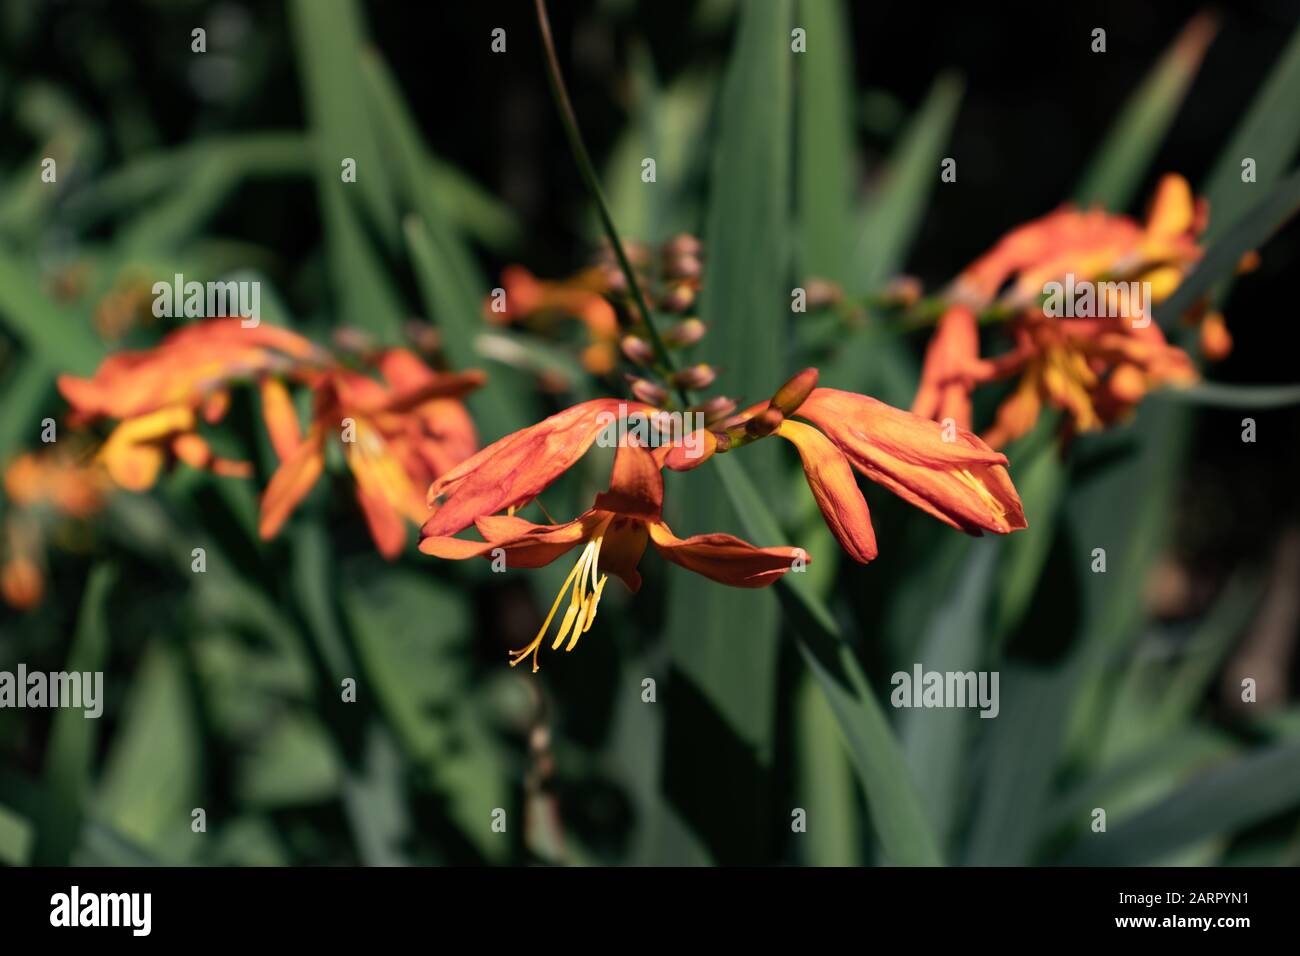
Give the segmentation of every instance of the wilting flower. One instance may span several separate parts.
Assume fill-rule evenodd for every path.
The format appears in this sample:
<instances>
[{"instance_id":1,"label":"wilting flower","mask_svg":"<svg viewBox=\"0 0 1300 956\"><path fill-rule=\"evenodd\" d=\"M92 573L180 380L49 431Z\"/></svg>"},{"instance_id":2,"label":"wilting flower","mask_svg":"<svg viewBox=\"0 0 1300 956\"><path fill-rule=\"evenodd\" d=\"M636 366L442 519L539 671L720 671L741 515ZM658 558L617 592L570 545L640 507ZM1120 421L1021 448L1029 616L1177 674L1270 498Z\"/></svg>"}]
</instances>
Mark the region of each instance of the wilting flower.
<instances>
[{"instance_id":1,"label":"wilting flower","mask_svg":"<svg viewBox=\"0 0 1300 956\"><path fill-rule=\"evenodd\" d=\"M1146 223L1101 211L1066 207L1011 231L956 279L947 294L953 304L945 311L930 342L913 412L941 421L950 418L961 428L971 428L970 394L978 384L1019 376L1019 384L998 410L994 425L982 436L992 447L1001 447L1030 430L1044 405L1068 412L1072 431L1090 431L1125 415L1146 393L1161 386L1191 384L1198 376L1186 352L1169 343L1150 315L1151 306L1169 297L1202 254L1197 239L1208 221L1208 205L1194 199L1184 178L1170 174L1161 180ZM976 312L995 302L1012 313L1006 324L1015 344L1009 353L983 360L979 354ZM1228 352L1232 343L1220 313L1208 313L1201 302L1190 313L1200 319L1205 353L1217 359ZM1092 295L1096 308L1082 316L1062 315L1047 307L1058 290L1077 287ZM1149 290L1149 297L1129 293L1135 289Z\"/></svg>"},{"instance_id":2,"label":"wilting flower","mask_svg":"<svg viewBox=\"0 0 1300 956\"><path fill-rule=\"evenodd\" d=\"M591 343L582 352L583 366L597 375L611 372L616 364L620 329L615 310L604 296L608 289L605 269L590 268L564 281L540 280L522 266L508 266L502 273L504 300L499 308L495 296L489 298L483 311L487 319L497 323L525 323L536 326L567 318L577 319L587 327Z\"/></svg>"},{"instance_id":3,"label":"wilting flower","mask_svg":"<svg viewBox=\"0 0 1300 956\"><path fill-rule=\"evenodd\" d=\"M212 425L223 418L229 403L229 387L236 382L324 364L331 360L308 340L291 332L268 325L244 328L238 318L214 320L186 327L167 335L157 347L147 350L118 352L104 360L91 379L60 375L57 386L72 408L71 421L79 426L105 418L120 420L99 451L99 458L116 484L131 491L151 488L169 456L220 475L245 476L251 474L251 465L218 457L197 431L200 419Z\"/></svg>"},{"instance_id":4,"label":"wilting flower","mask_svg":"<svg viewBox=\"0 0 1300 956\"><path fill-rule=\"evenodd\" d=\"M570 600L551 647L571 651L594 620L609 573L618 577L635 593L642 583L637 567L648 542L666 559L722 584L753 588L768 586L806 557L800 550L786 547L760 548L727 534L713 533L678 539L662 518L662 456L628 440L621 444L616 454L609 490L596 496L592 509L564 524L538 525L512 515L495 515L500 508L530 500L589 447L595 436L588 431L592 408L567 416L540 432L537 425L504 439L464 464L459 475L434 485L441 493L453 486L447 502L425 525L420 551L438 557L457 560L503 553L511 567L534 568L549 564L581 544L583 548L536 636L528 645L512 652L512 666L532 655L534 672L538 669L537 655L566 593ZM483 542L452 537L449 532L467 526L469 514ZM539 453L540 464L521 475L502 466L532 459L529 451Z\"/></svg>"},{"instance_id":5,"label":"wilting flower","mask_svg":"<svg viewBox=\"0 0 1300 956\"><path fill-rule=\"evenodd\" d=\"M359 372L340 368L323 371L312 382L314 397L312 420L304 436L289 393L281 381L269 378L262 383L263 413L272 442L281 462L263 494L259 531L263 538L273 537L324 471L326 443L332 435L339 439L355 481L358 500L379 552L390 559L400 553L407 538L406 521L419 525L429 516L423 491L434 479L471 455L478 444L473 424L460 398L484 382L482 372L438 373L428 368L415 354L402 348L381 352L376 361L383 383Z\"/></svg>"},{"instance_id":6,"label":"wilting flower","mask_svg":"<svg viewBox=\"0 0 1300 956\"><path fill-rule=\"evenodd\" d=\"M862 564L875 558L877 548L868 508L854 476L854 470L952 527L976 536L984 531L1007 533L1027 526L1020 500L1006 469L1007 459L968 431L954 425L944 426L863 395L817 386L818 370L808 368L791 379L769 402L757 404L723 422L720 429L706 435L705 452L726 451L773 434L792 442L800 453L806 477L826 523L846 552ZM690 463L674 448L667 457L667 467L683 470L697 465L707 454Z\"/></svg>"}]
</instances>

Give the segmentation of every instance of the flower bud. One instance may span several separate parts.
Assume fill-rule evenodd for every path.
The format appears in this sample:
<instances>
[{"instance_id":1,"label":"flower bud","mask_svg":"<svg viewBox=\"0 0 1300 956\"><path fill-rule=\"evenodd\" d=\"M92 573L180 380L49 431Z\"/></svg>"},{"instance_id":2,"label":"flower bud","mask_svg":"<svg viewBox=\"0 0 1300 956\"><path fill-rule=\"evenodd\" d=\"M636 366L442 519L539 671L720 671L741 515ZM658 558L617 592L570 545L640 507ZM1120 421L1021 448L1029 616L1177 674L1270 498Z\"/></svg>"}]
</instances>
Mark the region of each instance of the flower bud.
<instances>
[{"instance_id":1,"label":"flower bud","mask_svg":"<svg viewBox=\"0 0 1300 956\"><path fill-rule=\"evenodd\" d=\"M642 378L629 377L632 393L638 400L650 405L658 407L665 403L669 396L667 391L661 386Z\"/></svg>"},{"instance_id":2,"label":"flower bud","mask_svg":"<svg viewBox=\"0 0 1300 956\"><path fill-rule=\"evenodd\" d=\"M702 415L705 425L712 425L730 416L736 407L736 402L732 399L722 396L717 396L691 408L689 411Z\"/></svg>"},{"instance_id":3,"label":"flower bud","mask_svg":"<svg viewBox=\"0 0 1300 956\"><path fill-rule=\"evenodd\" d=\"M686 255L698 257L702 250L702 244L698 238L686 233L680 233L664 244L662 250L665 259Z\"/></svg>"},{"instance_id":4,"label":"flower bud","mask_svg":"<svg viewBox=\"0 0 1300 956\"><path fill-rule=\"evenodd\" d=\"M703 273L702 261L695 255L679 255L667 259L664 264L664 275L670 279L684 279L691 280L698 279Z\"/></svg>"},{"instance_id":5,"label":"flower bud","mask_svg":"<svg viewBox=\"0 0 1300 956\"><path fill-rule=\"evenodd\" d=\"M655 356L653 347L646 340L634 335L625 335L619 344L624 355L632 362L641 365L648 365L653 363Z\"/></svg>"},{"instance_id":6,"label":"flower bud","mask_svg":"<svg viewBox=\"0 0 1300 956\"><path fill-rule=\"evenodd\" d=\"M676 372L672 376L672 382L675 386L691 390L705 389L717 378L717 372L712 366L700 363Z\"/></svg>"},{"instance_id":7,"label":"flower bud","mask_svg":"<svg viewBox=\"0 0 1300 956\"><path fill-rule=\"evenodd\" d=\"M882 293L882 297L885 302L906 308L915 304L921 297L923 289L920 280L913 276L902 275L894 278L886 285Z\"/></svg>"},{"instance_id":8,"label":"flower bud","mask_svg":"<svg viewBox=\"0 0 1300 956\"><path fill-rule=\"evenodd\" d=\"M669 287L659 300L660 306L667 311L682 313L690 309L695 302L697 292L689 283L676 283Z\"/></svg>"},{"instance_id":9,"label":"flower bud","mask_svg":"<svg viewBox=\"0 0 1300 956\"><path fill-rule=\"evenodd\" d=\"M807 306L814 309L827 307L836 304L842 297L842 290L838 285L828 280L818 277L809 277L804 284Z\"/></svg>"},{"instance_id":10,"label":"flower bud","mask_svg":"<svg viewBox=\"0 0 1300 956\"><path fill-rule=\"evenodd\" d=\"M664 337L668 344L675 346L688 346L699 342L707 332L707 326L700 319L692 317L679 322L675 326L664 333Z\"/></svg>"},{"instance_id":11,"label":"flower bud","mask_svg":"<svg viewBox=\"0 0 1300 956\"><path fill-rule=\"evenodd\" d=\"M1232 336L1227 328L1222 312L1211 312L1203 318L1200 328L1200 345L1202 353L1209 359L1213 361L1219 361L1226 357L1232 351L1233 341Z\"/></svg>"},{"instance_id":12,"label":"flower bud","mask_svg":"<svg viewBox=\"0 0 1300 956\"><path fill-rule=\"evenodd\" d=\"M771 401L772 408L780 410L785 416L794 414L817 385L819 376L818 368L806 368L791 378L776 392Z\"/></svg>"},{"instance_id":13,"label":"flower bud","mask_svg":"<svg viewBox=\"0 0 1300 956\"><path fill-rule=\"evenodd\" d=\"M754 438L766 437L776 431L784 420L785 416L779 407L771 406L747 421L744 426L746 434Z\"/></svg>"}]
</instances>

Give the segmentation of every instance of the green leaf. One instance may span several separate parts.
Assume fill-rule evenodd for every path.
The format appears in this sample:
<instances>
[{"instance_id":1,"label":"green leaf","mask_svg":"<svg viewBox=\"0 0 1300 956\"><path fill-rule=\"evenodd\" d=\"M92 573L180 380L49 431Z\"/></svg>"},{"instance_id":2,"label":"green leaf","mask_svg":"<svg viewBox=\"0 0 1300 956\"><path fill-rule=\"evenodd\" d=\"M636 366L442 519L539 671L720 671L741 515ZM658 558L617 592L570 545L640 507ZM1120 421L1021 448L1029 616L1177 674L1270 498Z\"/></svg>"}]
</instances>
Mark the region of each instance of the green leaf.
<instances>
[{"instance_id":1,"label":"green leaf","mask_svg":"<svg viewBox=\"0 0 1300 956\"><path fill-rule=\"evenodd\" d=\"M1216 19L1202 12L1193 17L1130 98L1092 160L1075 194L1075 201L1084 206L1096 204L1112 210L1122 210L1129 205L1175 116L1217 31Z\"/></svg>"},{"instance_id":2,"label":"green leaf","mask_svg":"<svg viewBox=\"0 0 1300 956\"><path fill-rule=\"evenodd\" d=\"M857 279L848 289L854 295L873 291L901 268L907 251L920 225L927 201L936 183L942 152L949 139L965 85L959 76L947 72L936 79L924 103L907 127L892 154L883 176L869 198L861 220L856 248L853 258Z\"/></svg>"},{"instance_id":3,"label":"green leaf","mask_svg":"<svg viewBox=\"0 0 1300 956\"><path fill-rule=\"evenodd\" d=\"M854 279L850 259L851 210L854 200L853 86L849 45L851 32L841 0L799 0L799 25L806 31L807 51L798 58L796 165L796 199L798 206L799 278L822 277L843 284Z\"/></svg>"},{"instance_id":4,"label":"green leaf","mask_svg":"<svg viewBox=\"0 0 1300 956\"><path fill-rule=\"evenodd\" d=\"M1190 386L1165 388L1152 394L1153 398L1209 407L1263 409L1279 408L1300 404L1300 385L1254 385L1203 381Z\"/></svg>"},{"instance_id":5,"label":"green leaf","mask_svg":"<svg viewBox=\"0 0 1300 956\"><path fill-rule=\"evenodd\" d=\"M385 269L382 250L395 251L398 238L398 213L387 165L374 136L360 65L362 28L359 10L353 0L294 0L290 9L316 151L316 177L322 212L331 279L344 321L367 331L383 341L399 341L405 311ZM342 181L343 160L356 160L356 182ZM377 249L367 226L373 228L382 245Z\"/></svg>"},{"instance_id":6,"label":"green leaf","mask_svg":"<svg viewBox=\"0 0 1300 956\"><path fill-rule=\"evenodd\" d=\"M50 741L47 747L43 775L46 797L40 809L40 820L34 862L39 865L66 865L78 840L86 795L90 786L100 719L89 719L82 708L58 709L54 717ZM105 671L109 644L107 601L118 576L111 564L101 563L93 566L87 582L65 671L85 674Z\"/></svg>"},{"instance_id":7,"label":"green leaf","mask_svg":"<svg viewBox=\"0 0 1300 956\"><path fill-rule=\"evenodd\" d=\"M80 375L88 375L93 372L103 354L103 348L87 323L72 311L52 301L39 285L39 270L32 264L12 256L7 250L0 248L0 321L49 368Z\"/></svg>"},{"instance_id":8,"label":"green leaf","mask_svg":"<svg viewBox=\"0 0 1300 956\"><path fill-rule=\"evenodd\" d=\"M1061 861L1068 865L1138 866L1159 864L1176 851L1209 838L1230 834L1300 805L1300 743L1291 742L1245 756L1198 775L1173 795L1116 825L1112 824L1106 834L1087 834Z\"/></svg>"},{"instance_id":9,"label":"green leaf","mask_svg":"<svg viewBox=\"0 0 1300 956\"><path fill-rule=\"evenodd\" d=\"M174 862L183 862L190 855L180 848L196 849L196 843L176 837L190 835L191 810L200 804L202 746L187 679L178 650L155 639L147 650L124 707L123 715L107 757L93 812L98 819L160 859L169 859L179 852L185 854Z\"/></svg>"},{"instance_id":10,"label":"green leaf","mask_svg":"<svg viewBox=\"0 0 1300 956\"><path fill-rule=\"evenodd\" d=\"M815 866L853 866L862 864L861 852L862 836L857 794L852 767L837 727L835 715L826 696L811 675L807 674L800 680L795 694L794 717L796 728L795 758L797 763L796 802L815 823L796 841L801 853L801 862Z\"/></svg>"},{"instance_id":11,"label":"green leaf","mask_svg":"<svg viewBox=\"0 0 1300 956\"><path fill-rule=\"evenodd\" d=\"M893 863L903 865L936 865L942 861L938 845L927 820L900 746L855 657L833 617L800 574L787 575L775 586L789 625L799 634L798 649L827 699L868 800L873 827L884 854ZM780 529L745 470L728 456L717 456L712 464L721 476L736 513L740 516L748 536L755 544L768 545L781 540Z\"/></svg>"},{"instance_id":12,"label":"green leaf","mask_svg":"<svg viewBox=\"0 0 1300 956\"><path fill-rule=\"evenodd\" d=\"M961 808L965 805L964 772L971 739L978 725L985 722L974 710L952 709L910 709L902 713L900 731L906 760L940 845L947 845L959 825ZM983 541L971 545L956 585L935 596L940 602L914 655L925 671L962 673L980 671L985 651L985 629L993 591L993 570L997 563L999 542Z\"/></svg>"},{"instance_id":13,"label":"green leaf","mask_svg":"<svg viewBox=\"0 0 1300 956\"><path fill-rule=\"evenodd\" d=\"M33 827L28 820L0 804L0 863L9 866L23 866L28 863L35 838Z\"/></svg>"},{"instance_id":14,"label":"green leaf","mask_svg":"<svg viewBox=\"0 0 1300 956\"><path fill-rule=\"evenodd\" d=\"M705 240L709 253L709 281L702 292L701 315L710 326L714 354L726 367L725 386L731 394L754 398L771 394L785 379L788 298L790 169L792 106L791 0L744 4L722 88L720 125L714 149L710 203ZM672 569L668 639L673 666L666 727L664 785L671 802L721 863L756 862L768 858L772 789L771 774L775 728L779 619L772 594L721 588L703 578ZM691 492L685 496L678 523L683 534L722 530L735 523L715 471L691 474ZM746 462L757 469L762 488L778 488L777 459L759 446Z\"/></svg>"},{"instance_id":15,"label":"green leaf","mask_svg":"<svg viewBox=\"0 0 1300 956\"><path fill-rule=\"evenodd\" d=\"M1230 279L1243 255L1262 246L1268 238L1300 209L1300 169L1295 169L1264 198L1222 232L1170 298L1156 308L1155 319L1163 328L1171 328L1178 318L1188 312L1199 298L1209 292L1222 280Z\"/></svg>"}]
</instances>

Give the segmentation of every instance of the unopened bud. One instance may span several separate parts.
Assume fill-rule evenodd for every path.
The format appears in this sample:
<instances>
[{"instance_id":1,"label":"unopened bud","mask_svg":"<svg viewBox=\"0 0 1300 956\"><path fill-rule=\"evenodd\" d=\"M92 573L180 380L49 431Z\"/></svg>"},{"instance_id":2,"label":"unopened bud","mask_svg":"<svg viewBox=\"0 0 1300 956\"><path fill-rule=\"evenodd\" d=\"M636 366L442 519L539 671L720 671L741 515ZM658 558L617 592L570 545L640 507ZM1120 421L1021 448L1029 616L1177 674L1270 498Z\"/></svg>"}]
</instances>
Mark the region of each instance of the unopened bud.
<instances>
[{"instance_id":1,"label":"unopened bud","mask_svg":"<svg viewBox=\"0 0 1300 956\"><path fill-rule=\"evenodd\" d=\"M913 276L903 275L894 278L885 287L882 293L882 298L885 302L906 308L915 304L921 297L923 289L921 281Z\"/></svg>"},{"instance_id":2,"label":"unopened bud","mask_svg":"<svg viewBox=\"0 0 1300 956\"><path fill-rule=\"evenodd\" d=\"M723 420L732 414L736 407L736 402L732 399L722 396L717 396L691 408L690 411L702 415L705 425L711 425Z\"/></svg>"},{"instance_id":3,"label":"unopened bud","mask_svg":"<svg viewBox=\"0 0 1300 956\"><path fill-rule=\"evenodd\" d=\"M690 309L696 300L696 290L688 283L675 283L659 299L661 307L668 311L682 313Z\"/></svg>"},{"instance_id":4,"label":"unopened bud","mask_svg":"<svg viewBox=\"0 0 1300 956\"><path fill-rule=\"evenodd\" d=\"M1200 328L1200 344L1202 352L1207 358L1213 361L1219 361L1226 357L1232 351L1233 341L1231 334L1227 328L1222 312L1211 312L1203 318Z\"/></svg>"},{"instance_id":5,"label":"unopened bud","mask_svg":"<svg viewBox=\"0 0 1300 956\"><path fill-rule=\"evenodd\" d=\"M700 363L674 373L672 379L673 385L690 390L706 389L717 377L717 372L712 366Z\"/></svg>"},{"instance_id":6,"label":"unopened bud","mask_svg":"<svg viewBox=\"0 0 1300 956\"><path fill-rule=\"evenodd\" d=\"M806 291L806 303L809 308L824 308L839 302L842 297L842 290L838 285L828 280L817 277L812 277L805 281L804 287Z\"/></svg>"},{"instance_id":7,"label":"unopened bud","mask_svg":"<svg viewBox=\"0 0 1300 956\"><path fill-rule=\"evenodd\" d=\"M779 410L785 415L791 415L795 413L818 383L819 373L817 368L806 368L791 378L776 392L771 401L772 407Z\"/></svg>"},{"instance_id":8,"label":"unopened bud","mask_svg":"<svg viewBox=\"0 0 1300 956\"><path fill-rule=\"evenodd\" d=\"M699 342L707 332L707 325L698 318L688 318L678 323L664 333L665 340L670 344L676 346L688 346Z\"/></svg>"},{"instance_id":9,"label":"unopened bud","mask_svg":"<svg viewBox=\"0 0 1300 956\"><path fill-rule=\"evenodd\" d=\"M676 255L665 260L664 267L664 275L671 279L698 279L703 273L702 261L695 255Z\"/></svg>"},{"instance_id":10,"label":"unopened bud","mask_svg":"<svg viewBox=\"0 0 1300 956\"><path fill-rule=\"evenodd\" d=\"M745 424L745 432L750 436L756 438L766 437L776 431L784 421L785 416L779 407L771 406L749 420Z\"/></svg>"},{"instance_id":11,"label":"unopened bud","mask_svg":"<svg viewBox=\"0 0 1300 956\"><path fill-rule=\"evenodd\" d=\"M632 362L641 365L648 365L654 361L655 355L653 347L646 341L638 336L625 335L620 343L621 351Z\"/></svg>"},{"instance_id":12,"label":"unopened bud","mask_svg":"<svg viewBox=\"0 0 1300 956\"><path fill-rule=\"evenodd\" d=\"M360 354L366 354L374 349L374 340L366 333L358 329L346 326L337 328L332 332L332 340L335 346L341 351Z\"/></svg>"},{"instance_id":13,"label":"unopened bud","mask_svg":"<svg viewBox=\"0 0 1300 956\"><path fill-rule=\"evenodd\" d=\"M702 244L699 239L692 235L682 232L671 239L663 245L662 250L665 259L687 255L698 257L702 250Z\"/></svg>"},{"instance_id":14,"label":"unopened bud","mask_svg":"<svg viewBox=\"0 0 1300 956\"><path fill-rule=\"evenodd\" d=\"M665 403L669 397L667 391L662 387L645 379L630 377L631 391L638 400L656 407Z\"/></svg>"}]
</instances>

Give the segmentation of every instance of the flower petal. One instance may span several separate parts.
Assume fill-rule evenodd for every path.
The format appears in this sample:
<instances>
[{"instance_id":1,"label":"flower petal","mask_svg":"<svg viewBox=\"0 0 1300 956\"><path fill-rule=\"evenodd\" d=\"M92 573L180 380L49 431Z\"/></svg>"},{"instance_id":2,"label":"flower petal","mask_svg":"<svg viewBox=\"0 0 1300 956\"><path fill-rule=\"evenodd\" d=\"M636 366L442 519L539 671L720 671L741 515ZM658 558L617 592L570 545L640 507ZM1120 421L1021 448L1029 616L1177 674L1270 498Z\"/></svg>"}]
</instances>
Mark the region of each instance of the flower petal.
<instances>
[{"instance_id":1,"label":"flower petal","mask_svg":"<svg viewBox=\"0 0 1300 956\"><path fill-rule=\"evenodd\" d=\"M667 560L717 582L737 587L758 588L770 585L791 569L796 561L811 562L810 558L800 549L787 547L759 548L729 534L715 533L693 536L686 539L678 539L664 522L650 522L648 526L651 539L659 553Z\"/></svg>"},{"instance_id":2,"label":"flower petal","mask_svg":"<svg viewBox=\"0 0 1300 956\"><path fill-rule=\"evenodd\" d=\"M267 377L260 384L263 417L273 448L281 461L290 457L302 442L300 422L293 401L285 384L280 379Z\"/></svg>"},{"instance_id":3,"label":"flower petal","mask_svg":"<svg viewBox=\"0 0 1300 956\"><path fill-rule=\"evenodd\" d=\"M323 471L324 464L323 431L316 425L289 458L284 459L271 478L263 495L259 525L259 534L264 539L269 539L277 533L292 512L313 487Z\"/></svg>"},{"instance_id":4,"label":"flower petal","mask_svg":"<svg viewBox=\"0 0 1300 956\"><path fill-rule=\"evenodd\" d=\"M794 444L799 451L808 482L828 527L848 554L860 563L867 563L877 556L877 546L867 504L857 484L857 480L844 454L827 438L811 426L786 419L775 433Z\"/></svg>"},{"instance_id":5,"label":"flower petal","mask_svg":"<svg viewBox=\"0 0 1300 956\"><path fill-rule=\"evenodd\" d=\"M505 437L483 449L432 483L427 500L445 499L423 529L427 536L441 536L457 533L478 518L530 501L581 458L600 433L618 419L637 411L654 411L649 405L610 398L584 402Z\"/></svg>"},{"instance_id":6,"label":"flower petal","mask_svg":"<svg viewBox=\"0 0 1300 956\"><path fill-rule=\"evenodd\" d=\"M662 466L647 448L625 441L616 452L609 490L598 494L595 501L595 509L656 521L662 513L663 490Z\"/></svg>"},{"instance_id":7,"label":"flower petal","mask_svg":"<svg viewBox=\"0 0 1300 956\"><path fill-rule=\"evenodd\" d=\"M866 396L819 387L798 410L798 415L812 422L843 451L858 471L940 520L967 533L978 534L983 530L1006 533L1026 526L1020 500L1006 470L1006 458L969 432L958 428L953 441L944 441L944 427Z\"/></svg>"}]
</instances>

